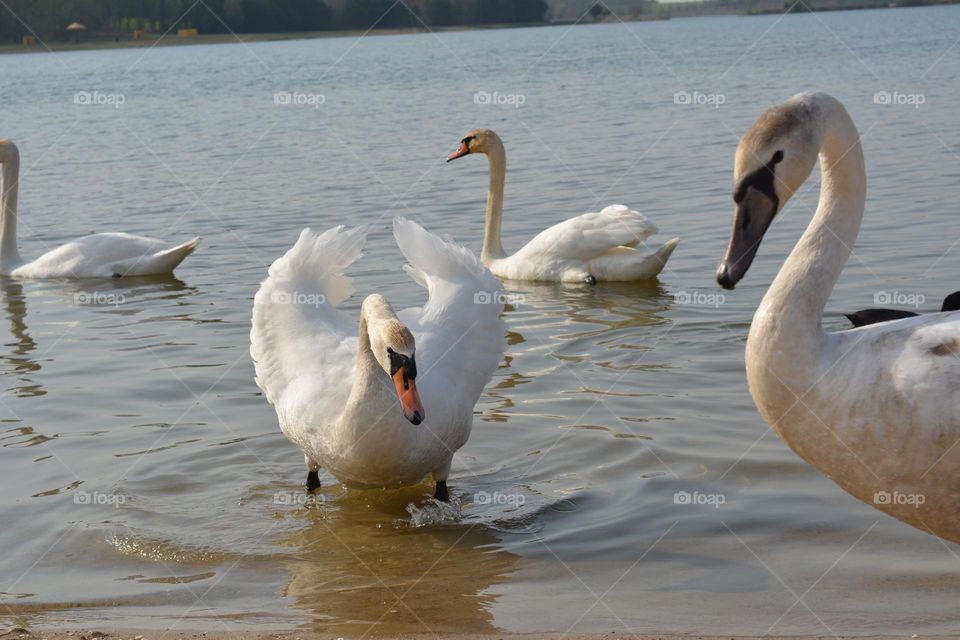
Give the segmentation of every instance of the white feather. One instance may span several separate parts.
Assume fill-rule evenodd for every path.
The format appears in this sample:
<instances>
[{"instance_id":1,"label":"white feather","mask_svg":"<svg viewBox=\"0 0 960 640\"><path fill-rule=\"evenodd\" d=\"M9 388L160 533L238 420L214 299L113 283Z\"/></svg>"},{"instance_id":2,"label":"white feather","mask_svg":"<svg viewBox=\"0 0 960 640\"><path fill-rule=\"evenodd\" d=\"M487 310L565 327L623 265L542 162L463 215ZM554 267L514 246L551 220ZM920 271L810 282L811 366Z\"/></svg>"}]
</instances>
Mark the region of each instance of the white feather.
<instances>
[{"instance_id":1,"label":"white feather","mask_svg":"<svg viewBox=\"0 0 960 640\"><path fill-rule=\"evenodd\" d=\"M424 308L403 310L395 314L413 333L418 374L416 383L427 416L420 426L405 420L388 375L380 369L373 383L361 372L357 322L335 308L354 290L345 270L360 256L365 230L339 227L317 235L306 229L292 249L272 266L255 299L250 343L259 386L276 409L284 434L305 452L310 464L325 467L345 484L353 486L393 486L416 483L429 473L445 481L455 451L467 441L472 425L474 406L505 351L505 325L499 317L502 304L476 304L477 294L496 292L497 281L468 250L444 241L410 221L397 219L394 226L395 239L411 265L408 270L430 292Z\"/></svg>"}]
</instances>

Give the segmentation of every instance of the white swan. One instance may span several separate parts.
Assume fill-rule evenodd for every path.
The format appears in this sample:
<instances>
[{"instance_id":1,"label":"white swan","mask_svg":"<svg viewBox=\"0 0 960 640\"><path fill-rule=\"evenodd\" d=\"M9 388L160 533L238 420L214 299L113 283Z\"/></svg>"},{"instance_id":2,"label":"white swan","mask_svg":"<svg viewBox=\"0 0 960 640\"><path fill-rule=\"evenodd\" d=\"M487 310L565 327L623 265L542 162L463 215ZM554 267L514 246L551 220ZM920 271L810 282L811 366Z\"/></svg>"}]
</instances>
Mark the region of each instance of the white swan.
<instances>
[{"instance_id":1,"label":"white swan","mask_svg":"<svg viewBox=\"0 0 960 640\"><path fill-rule=\"evenodd\" d=\"M594 284L598 281L628 281L652 278L660 273L680 239L673 238L652 254L641 252L636 247L659 230L641 214L622 205L607 206L600 213L587 213L557 224L541 232L512 256L506 257L501 244L501 224L506 162L504 146L498 135L489 129L474 129L461 140L460 147L447 158L447 162L472 153L487 154L489 166L489 186L481 261L498 277L510 280L581 282Z\"/></svg>"},{"instance_id":2,"label":"white swan","mask_svg":"<svg viewBox=\"0 0 960 640\"><path fill-rule=\"evenodd\" d=\"M16 233L19 168L20 161L18 148L12 141L0 139L0 162L2 166L2 195L0 199L0 275L28 278L93 278L150 275L169 273L199 245L199 237L175 247L157 239L121 233L103 233L86 236L52 250L29 262L22 260L18 250Z\"/></svg>"},{"instance_id":3,"label":"white swan","mask_svg":"<svg viewBox=\"0 0 960 640\"><path fill-rule=\"evenodd\" d=\"M953 541L960 539L960 312L936 313L834 333L824 333L820 322L827 301L857 238L865 203L866 185L864 164L858 133L848 113L837 99L821 93L803 93L765 111L741 139L735 158L734 195L736 206L730 243L717 272L718 283L730 290L744 276L772 219L810 174L819 156L822 174L819 205L807 229L786 260L755 313L746 346L746 368L750 390L759 411L777 435L797 453L854 496L915 527Z\"/></svg>"},{"instance_id":4,"label":"white swan","mask_svg":"<svg viewBox=\"0 0 960 640\"><path fill-rule=\"evenodd\" d=\"M359 325L335 307L354 292L345 271L360 256L366 229L337 227L319 235L306 228L295 245L272 265L255 298L250 352L255 363L257 383L276 410L283 433L304 452L308 470L307 485L311 490L319 486L318 470L321 465L347 486L386 487L415 484L432 473L438 499L447 500L446 482L454 453L466 442L471 430L474 406L506 350L506 327L500 317L503 305L495 302L498 283L470 251L439 239L411 221L395 219L394 236L409 264L408 271L430 294L425 306L395 313L383 295L371 294L361 304Z\"/></svg>"}]
</instances>

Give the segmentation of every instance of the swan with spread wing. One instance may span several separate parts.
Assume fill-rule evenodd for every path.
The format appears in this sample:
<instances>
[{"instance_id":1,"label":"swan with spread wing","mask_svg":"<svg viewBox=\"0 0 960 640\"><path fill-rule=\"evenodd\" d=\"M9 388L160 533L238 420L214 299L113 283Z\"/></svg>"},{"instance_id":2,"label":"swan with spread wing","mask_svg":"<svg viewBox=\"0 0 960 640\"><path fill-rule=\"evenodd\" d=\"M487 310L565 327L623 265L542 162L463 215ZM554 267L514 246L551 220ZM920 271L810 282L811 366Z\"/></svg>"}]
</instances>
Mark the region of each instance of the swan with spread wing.
<instances>
[{"instance_id":1,"label":"swan with spread wing","mask_svg":"<svg viewBox=\"0 0 960 640\"><path fill-rule=\"evenodd\" d=\"M251 335L251 354L255 364L257 383L275 408L284 434L303 451L308 469L307 487L317 489L322 466L348 487L392 487L415 484L431 474L436 484L435 498L448 500L447 480L454 453L467 442L472 426L474 406L506 350L506 327L500 316L498 282L471 252L432 234L413 222L398 218L394 222L394 237L408 263L405 270L430 293L424 307L395 311L385 297L377 292L363 299L358 321L337 307L353 293L352 281L343 273L360 257L366 236L366 229L337 227L320 234L305 228L294 246L272 265L255 298Z\"/></svg>"}]
</instances>

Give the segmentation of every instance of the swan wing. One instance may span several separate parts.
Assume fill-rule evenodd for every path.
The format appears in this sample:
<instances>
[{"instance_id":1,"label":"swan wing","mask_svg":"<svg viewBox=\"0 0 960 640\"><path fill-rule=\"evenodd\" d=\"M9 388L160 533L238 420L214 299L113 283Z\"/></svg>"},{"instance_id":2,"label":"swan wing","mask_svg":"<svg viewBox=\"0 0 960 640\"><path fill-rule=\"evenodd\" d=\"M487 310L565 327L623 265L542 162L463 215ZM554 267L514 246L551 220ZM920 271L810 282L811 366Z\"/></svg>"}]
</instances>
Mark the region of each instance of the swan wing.
<instances>
[{"instance_id":1,"label":"swan wing","mask_svg":"<svg viewBox=\"0 0 960 640\"><path fill-rule=\"evenodd\" d=\"M952 430L952 445L960 436L960 311L927 315L901 322L891 323L891 329L903 324L902 329L890 332L886 339L895 339L902 346L891 367L893 386L901 395L912 399L914 420L918 423Z\"/></svg>"},{"instance_id":2,"label":"swan wing","mask_svg":"<svg viewBox=\"0 0 960 640\"><path fill-rule=\"evenodd\" d=\"M943 444L943 453L960 439L960 312L929 314L881 323L832 334L838 341L833 352L839 354L822 385L838 397L861 400L845 405L849 415L838 418L838 422L859 425L866 419L872 422L886 421L886 447L920 448L929 452ZM927 439L926 444L917 440L918 433ZM875 424L872 428L881 431L881 427ZM960 455L960 444L955 451Z\"/></svg>"},{"instance_id":3,"label":"swan wing","mask_svg":"<svg viewBox=\"0 0 960 640\"><path fill-rule=\"evenodd\" d=\"M357 345L357 323L335 307L353 293L352 282L343 272L360 257L366 235L365 227L349 229L340 226L319 234L305 228L295 245L272 264L254 299L250 353L255 365L257 383L270 403L275 406L282 426L303 417L305 408L326 422L341 413L352 386Z\"/></svg>"},{"instance_id":4,"label":"swan wing","mask_svg":"<svg viewBox=\"0 0 960 640\"><path fill-rule=\"evenodd\" d=\"M124 233L101 233L86 236L60 246L17 268L11 275L24 277L47 278L104 278L120 276L136 276L169 273L199 245L199 237L176 246L158 239Z\"/></svg>"},{"instance_id":5,"label":"swan wing","mask_svg":"<svg viewBox=\"0 0 960 640\"><path fill-rule=\"evenodd\" d=\"M432 409L437 417L436 406L452 421L461 420L469 427L474 406L501 360L506 348L506 326L500 317L503 307L499 293L500 284L471 251L430 233L412 221L397 217L394 222L394 234L401 251L410 264L407 270L428 292L428 300L423 307L402 310L398 315L414 334L417 343L418 385L430 422Z\"/></svg>"},{"instance_id":6,"label":"swan wing","mask_svg":"<svg viewBox=\"0 0 960 640\"><path fill-rule=\"evenodd\" d=\"M587 262L614 248L622 246L634 247L659 231L657 227L639 212L622 205L611 205L596 213L587 213L561 222L541 232L513 256L522 260L555 260Z\"/></svg>"}]
</instances>

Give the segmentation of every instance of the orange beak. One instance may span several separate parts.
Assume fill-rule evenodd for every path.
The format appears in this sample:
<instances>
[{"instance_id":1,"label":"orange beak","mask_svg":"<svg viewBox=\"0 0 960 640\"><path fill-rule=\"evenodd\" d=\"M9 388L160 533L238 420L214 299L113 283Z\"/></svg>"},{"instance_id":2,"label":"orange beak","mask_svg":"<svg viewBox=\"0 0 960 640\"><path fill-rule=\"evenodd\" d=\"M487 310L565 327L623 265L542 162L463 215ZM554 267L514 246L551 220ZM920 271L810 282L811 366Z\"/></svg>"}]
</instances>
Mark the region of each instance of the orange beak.
<instances>
[{"instance_id":1,"label":"orange beak","mask_svg":"<svg viewBox=\"0 0 960 640\"><path fill-rule=\"evenodd\" d=\"M419 425L425 419L425 411L416 388L414 380L407 377L405 368L401 367L393 376L393 379L399 399L405 418L415 425Z\"/></svg>"},{"instance_id":2,"label":"orange beak","mask_svg":"<svg viewBox=\"0 0 960 640\"><path fill-rule=\"evenodd\" d=\"M449 162L456 159L471 153L467 142L463 141L457 150L450 154L445 162Z\"/></svg>"}]
</instances>

